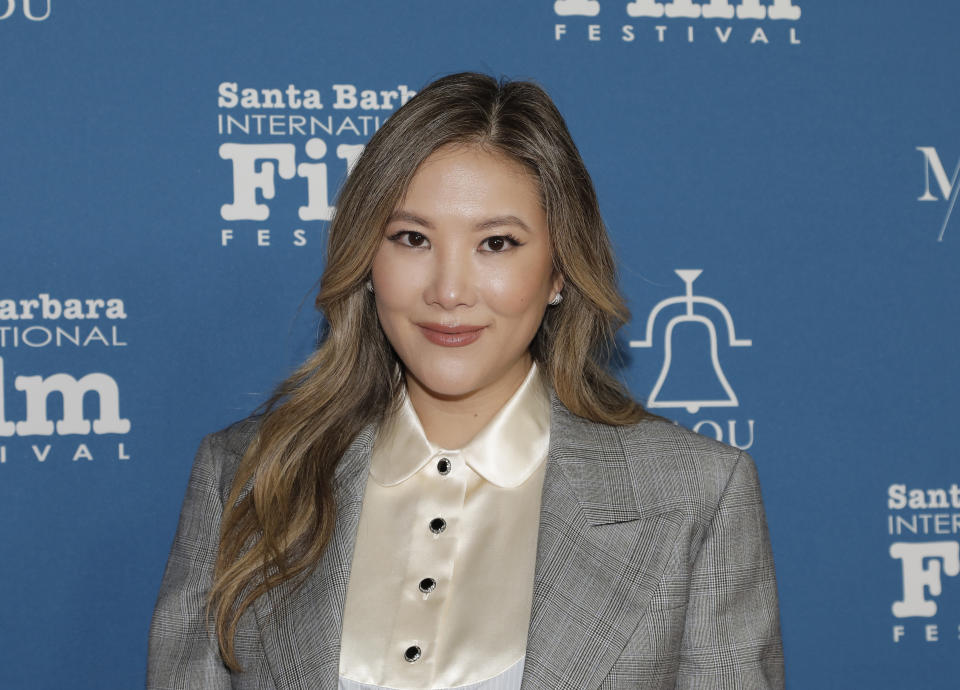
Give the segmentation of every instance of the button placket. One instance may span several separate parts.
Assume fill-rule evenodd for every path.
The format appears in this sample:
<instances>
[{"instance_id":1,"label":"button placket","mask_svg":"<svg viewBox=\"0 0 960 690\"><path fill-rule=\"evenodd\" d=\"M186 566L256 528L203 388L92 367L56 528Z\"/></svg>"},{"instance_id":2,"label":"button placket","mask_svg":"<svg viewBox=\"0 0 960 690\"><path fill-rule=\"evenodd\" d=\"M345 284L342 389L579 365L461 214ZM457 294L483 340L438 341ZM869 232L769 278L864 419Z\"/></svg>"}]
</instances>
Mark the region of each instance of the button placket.
<instances>
[{"instance_id":1,"label":"button placket","mask_svg":"<svg viewBox=\"0 0 960 690\"><path fill-rule=\"evenodd\" d=\"M419 502L416 521L409 536L409 553L402 599L397 611L394 639L401 645L397 653L397 672L411 684L431 686L443 644L440 627L443 606L450 588L458 542L455 526L464 504L467 477L456 453L445 452L436 456L416 477Z\"/></svg>"}]
</instances>

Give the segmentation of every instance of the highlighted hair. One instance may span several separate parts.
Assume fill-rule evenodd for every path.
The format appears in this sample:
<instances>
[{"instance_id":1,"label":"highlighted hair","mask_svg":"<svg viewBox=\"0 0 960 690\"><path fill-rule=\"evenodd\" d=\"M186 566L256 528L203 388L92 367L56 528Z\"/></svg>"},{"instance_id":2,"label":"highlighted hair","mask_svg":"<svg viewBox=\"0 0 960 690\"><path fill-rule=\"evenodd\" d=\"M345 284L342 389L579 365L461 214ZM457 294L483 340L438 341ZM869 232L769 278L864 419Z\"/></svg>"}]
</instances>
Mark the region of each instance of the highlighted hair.
<instances>
[{"instance_id":1,"label":"highlighted hair","mask_svg":"<svg viewBox=\"0 0 960 690\"><path fill-rule=\"evenodd\" d=\"M617 288L614 260L592 182L559 111L541 86L526 81L499 81L478 73L458 73L434 81L403 106L374 134L343 186L329 232L326 266L316 304L327 322L319 347L271 396L257 434L242 458L224 514L213 584L208 602L223 659L231 669L240 670L233 642L239 618L257 598L285 581L301 582L318 562L332 534L336 510L332 479L338 460L364 425L381 420L401 403L403 390L403 367L380 327L373 296L364 286L388 218L398 204L418 166L436 149L449 144L475 145L522 163L537 182L546 214L555 269L564 277L563 302L548 309L529 349L561 402L577 416L612 425L628 425L649 416L610 372L615 332L630 316Z\"/></svg>"}]
</instances>

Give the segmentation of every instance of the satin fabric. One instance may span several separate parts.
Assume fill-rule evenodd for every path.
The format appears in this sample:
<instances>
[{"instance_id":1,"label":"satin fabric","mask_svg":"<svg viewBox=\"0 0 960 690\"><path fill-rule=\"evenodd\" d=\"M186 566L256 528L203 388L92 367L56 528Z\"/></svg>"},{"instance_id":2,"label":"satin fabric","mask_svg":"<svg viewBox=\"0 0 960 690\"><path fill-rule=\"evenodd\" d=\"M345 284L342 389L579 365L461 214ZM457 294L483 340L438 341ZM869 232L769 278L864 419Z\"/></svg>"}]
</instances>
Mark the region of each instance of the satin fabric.
<instances>
[{"instance_id":1,"label":"satin fabric","mask_svg":"<svg viewBox=\"0 0 960 690\"><path fill-rule=\"evenodd\" d=\"M456 688L445 688L437 690L518 690L521 686L524 664L525 660L521 659L503 672L492 678ZM392 690L391 688L361 683L340 676L337 690Z\"/></svg>"},{"instance_id":2,"label":"satin fabric","mask_svg":"<svg viewBox=\"0 0 960 690\"><path fill-rule=\"evenodd\" d=\"M383 424L374 445L358 528L342 627L340 674L346 680L392 689L456 688L494 678L524 659L530 617L540 504L549 441L550 395L534 362L520 387L487 425L462 449L442 449L428 440L408 396L399 412ZM418 646L421 656L412 662L405 659L406 649ZM426 577L436 582L427 594L419 586ZM443 475L437 466L445 458L450 471ZM437 517L444 522L441 532L430 527Z\"/></svg>"}]
</instances>

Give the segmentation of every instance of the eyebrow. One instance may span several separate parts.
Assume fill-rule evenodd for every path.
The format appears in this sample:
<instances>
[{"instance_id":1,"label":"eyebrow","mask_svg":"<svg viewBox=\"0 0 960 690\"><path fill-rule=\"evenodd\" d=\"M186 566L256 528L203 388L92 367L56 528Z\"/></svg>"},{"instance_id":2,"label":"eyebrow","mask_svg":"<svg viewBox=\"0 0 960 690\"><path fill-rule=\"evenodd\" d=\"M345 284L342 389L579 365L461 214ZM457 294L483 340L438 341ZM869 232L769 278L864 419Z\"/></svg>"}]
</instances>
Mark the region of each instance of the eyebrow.
<instances>
[{"instance_id":1,"label":"eyebrow","mask_svg":"<svg viewBox=\"0 0 960 690\"><path fill-rule=\"evenodd\" d=\"M492 217L478 223L475 227L476 230L481 231L489 230L493 228L509 225L516 226L527 232L532 232L529 226L517 216L509 214ZM434 225L429 221L413 213L406 211L399 210L393 212L388 219L388 223L396 221L402 221L414 223L429 229L434 229Z\"/></svg>"},{"instance_id":2,"label":"eyebrow","mask_svg":"<svg viewBox=\"0 0 960 690\"><path fill-rule=\"evenodd\" d=\"M513 215L504 215L491 218L476 225L477 230L487 230L506 225L513 225L518 227L527 232L531 232L531 228L518 217Z\"/></svg>"},{"instance_id":3,"label":"eyebrow","mask_svg":"<svg viewBox=\"0 0 960 690\"><path fill-rule=\"evenodd\" d=\"M388 219L388 223L396 221L402 221L415 223L422 226L430 229L434 229L433 224L421 217L406 211L398 211L393 212Z\"/></svg>"}]
</instances>

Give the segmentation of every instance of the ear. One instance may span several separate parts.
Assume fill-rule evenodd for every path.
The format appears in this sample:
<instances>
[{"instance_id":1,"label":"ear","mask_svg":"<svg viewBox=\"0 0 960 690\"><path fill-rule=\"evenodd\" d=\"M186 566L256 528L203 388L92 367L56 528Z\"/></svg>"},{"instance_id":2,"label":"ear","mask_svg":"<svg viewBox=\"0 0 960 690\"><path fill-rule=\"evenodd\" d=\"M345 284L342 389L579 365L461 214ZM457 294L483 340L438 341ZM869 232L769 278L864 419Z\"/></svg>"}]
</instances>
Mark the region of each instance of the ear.
<instances>
[{"instance_id":1,"label":"ear","mask_svg":"<svg viewBox=\"0 0 960 690\"><path fill-rule=\"evenodd\" d=\"M563 275L557 270L555 270L552 279L552 284L551 299L557 294L561 292L563 288L565 283Z\"/></svg>"}]
</instances>

